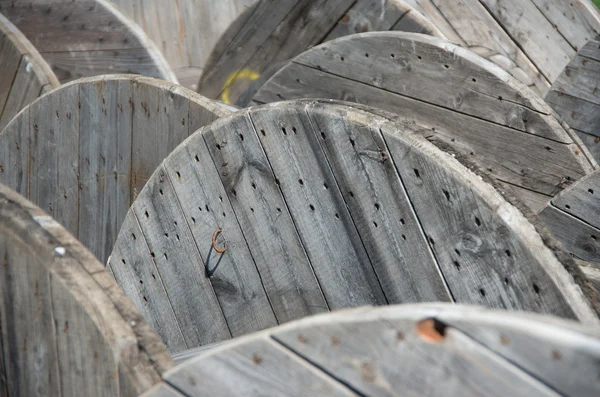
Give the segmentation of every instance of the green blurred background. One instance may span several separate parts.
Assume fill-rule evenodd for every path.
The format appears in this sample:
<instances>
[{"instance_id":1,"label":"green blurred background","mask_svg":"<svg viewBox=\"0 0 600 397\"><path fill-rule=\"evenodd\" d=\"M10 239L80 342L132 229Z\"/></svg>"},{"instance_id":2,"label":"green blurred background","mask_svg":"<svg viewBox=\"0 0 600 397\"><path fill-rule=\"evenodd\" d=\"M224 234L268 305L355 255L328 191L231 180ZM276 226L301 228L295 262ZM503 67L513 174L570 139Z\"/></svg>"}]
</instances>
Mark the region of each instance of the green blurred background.
<instances>
[{"instance_id":1,"label":"green blurred background","mask_svg":"<svg viewBox=\"0 0 600 397\"><path fill-rule=\"evenodd\" d=\"M600 7L600 0L593 0L594 3L599 7Z\"/></svg>"}]
</instances>

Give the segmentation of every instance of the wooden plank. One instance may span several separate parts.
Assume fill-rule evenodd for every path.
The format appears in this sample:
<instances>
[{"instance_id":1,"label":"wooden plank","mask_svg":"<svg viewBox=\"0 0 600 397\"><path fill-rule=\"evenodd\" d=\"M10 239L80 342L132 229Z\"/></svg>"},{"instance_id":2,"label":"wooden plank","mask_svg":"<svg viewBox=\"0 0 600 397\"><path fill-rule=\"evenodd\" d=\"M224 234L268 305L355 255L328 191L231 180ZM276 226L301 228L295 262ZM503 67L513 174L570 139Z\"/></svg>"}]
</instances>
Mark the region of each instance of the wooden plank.
<instances>
[{"instance_id":1,"label":"wooden plank","mask_svg":"<svg viewBox=\"0 0 600 397\"><path fill-rule=\"evenodd\" d=\"M323 368L333 377L340 380L362 395L395 396L403 394L426 395L504 396L508 395L521 396L536 395L553 396L558 395L545 385L489 351L458 330L451 328L445 329L441 340L432 343L421 337L413 319L395 319L383 317L382 319L362 320L316 324L310 328L304 327L273 332L273 338L319 368ZM400 370L393 363L411 363Z\"/></svg>"},{"instance_id":2,"label":"wooden plank","mask_svg":"<svg viewBox=\"0 0 600 397\"><path fill-rule=\"evenodd\" d=\"M529 321L522 315L516 316L509 321L499 321L498 317L489 312L480 312L469 315L464 313L450 313L437 317L443 322L459 330L488 349L501 356L541 381L561 395L596 395L600 390L600 382L596 381L600 367L597 358L600 353L600 344L595 331L588 334L577 329L570 324L561 324L554 319L535 316L534 321Z\"/></svg>"},{"instance_id":3,"label":"wooden plank","mask_svg":"<svg viewBox=\"0 0 600 397\"><path fill-rule=\"evenodd\" d=\"M448 1L430 0L404 0L415 6L439 28L450 41L477 52L494 62L501 65L516 78L539 93L546 93L550 85L537 68L519 46L492 15L487 11L483 4L476 0L452 0Z\"/></svg>"},{"instance_id":4,"label":"wooden plank","mask_svg":"<svg viewBox=\"0 0 600 397\"><path fill-rule=\"evenodd\" d=\"M297 396L316 395L339 396L353 396L357 395L344 385L336 381L309 363L296 356L266 337L231 346L224 352L210 353L200 361L193 360L164 375L167 382L188 395L199 396L207 396L217 394L221 396L262 396L265 392L270 396Z\"/></svg>"},{"instance_id":5,"label":"wooden plank","mask_svg":"<svg viewBox=\"0 0 600 397\"><path fill-rule=\"evenodd\" d=\"M119 81L99 81L95 84L80 87L80 103L84 104L80 107L79 146L79 158L81 163L79 169L79 201L86 204L79 207L79 240L88 247L93 247L92 252L99 258L108 258L130 204L130 183L129 179L131 163L132 113L120 111L132 95L131 83ZM119 131L115 135L112 131Z\"/></svg>"},{"instance_id":6,"label":"wooden plank","mask_svg":"<svg viewBox=\"0 0 600 397\"><path fill-rule=\"evenodd\" d=\"M263 147L274 176L279 182L279 186L296 226L298 233L318 279L329 306L332 310L368 304L384 304L388 301L381 287L381 282L374 271L371 257L365 248L346 205L347 197L352 192L341 192L316 139L315 134L302 106L282 110L265 108L252 112L251 117L255 129ZM335 236L334 240L327 236Z\"/></svg>"},{"instance_id":7,"label":"wooden plank","mask_svg":"<svg viewBox=\"0 0 600 397\"><path fill-rule=\"evenodd\" d=\"M153 171L170 152L192 132L231 111L193 92L167 82L127 75L113 75L84 79L66 85L35 102L8 125L0 138L0 150L7 155L0 160L0 181L7 184L49 211L64 225L84 242L103 263L107 261L120 226L131 203Z\"/></svg>"},{"instance_id":8,"label":"wooden plank","mask_svg":"<svg viewBox=\"0 0 600 397\"><path fill-rule=\"evenodd\" d=\"M574 56L576 52L560 33L555 29L553 24L544 16L532 0L525 1L515 0L480 0L492 16L497 20L510 36L516 38L518 44L545 77L551 82L556 80L564 68Z\"/></svg>"},{"instance_id":9,"label":"wooden plank","mask_svg":"<svg viewBox=\"0 0 600 397\"><path fill-rule=\"evenodd\" d=\"M600 34L600 14L589 1L583 0L578 0L566 2L550 0L530 0L535 4L537 8L548 20L553 26L576 51L582 48L593 38Z\"/></svg>"},{"instance_id":10,"label":"wooden plank","mask_svg":"<svg viewBox=\"0 0 600 397\"><path fill-rule=\"evenodd\" d=\"M598 80L600 76L600 61L597 61L579 56L576 56L573 60L566 68L563 74L553 84L552 89L559 92L563 92L577 97L600 106L600 84Z\"/></svg>"},{"instance_id":11,"label":"wooden plank","mask_svg":"<svg viewBox=\"0 0 600 397\"><path fill-rule=\"evenodd\" d=\"M143 257L144 266L152 268L155 262L188 348L218 341L231 336L230 331L218 299L209 279L205 275L205 266L176 198L174 190L162 165L157 170L158 179L149 181L144 190L155 194L140 196L133 204L132 208L149 250ZM167 346L171 352L176 352L175 347ZM175 271L171 270L174 264L178 265Z\"/></svg>"},{"instance_id":12,"label":"wooden plank","mask_svg":"<svg viewBox=\"0 0 600 397\"><path fill-rule=\"evenodd\" d=\"M375 123L371 124L367 118L356 123L357 117L346 109L327 110L321 103L309 108L307 112L315 114L310 118L314 136L324 151L328 162L336 178L335 183L342 192L354 192L344 200L352 215L352 219L364 244L389 304L398 303L437 301L448 301L452 298L440 275L440 270L432 254L401 180L390 160L390 155ZM327 132L324 138L318 131Z\"/></svg>"},{"instance_id":13,"label":"wooden plank","mask_svg":"<svg viewBox=\"0 0 600 397\"><path fill-rule=\"evenodd\" d=\"M6 127L1 134L7 138L0 146L0 183L11 187L17 192L25 196L29 195L30 183L29 179L30 173L30 150L32 125L30 123L30 113L27 107L17 118Z\"/></svg>"},{"instance_id":14,"label":"wooden plank","mask_svg":"<svg viewBox=\"0 0 600 397\"><path fill-rule=\"evenodd\" d=\"M545 98L546 102L552 107L571 128L590 134L596 137L600 136L600 105L581 98L577 97L578 93L575 91L571 91L571 94L559 91L551 90ZM586 145L593 152L593 145Z\"/></svg>"},{"instance_id":15,"label":"wooden plank","mask_svg":"<svg viewBox=\"0 0 600 397\"><path fill-rule=\"evenodd\" d=\"M18 27L49 62L63 83L78 77L92 76L109 70L113 73L118 72L139 73L175 82L176 78L160 52L138 27L121 14L113 5L104 0L84 0L73 3L57 0L15 2L7 0L0 0L0 12Z\"/></svg>"},{"instance_id":16,"label":"wooden plank","mask_svg":"<svg viewBox=\"0 0 600 397\"><path fill-rule=\"evenodd\" d=\"M596 171L582 179L566 190L557 196L552 200L552 204L563 211L569 213L574 216L597 228L600 228L600 171Z\"/></svg>"},{"instance_id":17,"label":"wooden plank","mask_svg":"<svg viewBox=\"0 0 600 397\"><path fill-rule=\"evenodd\" d=\"M8 391L9 395L60 394L58 361L50 289L49 275L36 265L35 253L28 247L9 238L8 232L3 226L0 238L0 256L3 265L2 280L0 287L3 351ZM31 293L31 286L35 286L35 294Z\"/></svg>"},{"instance_id":18,"label":"wooden plank","mask_svg":"<svg viewBox=\"0 0 600 397\"><path fill-rule=\"evenodd\" d=\"M30 114L31 141L30 158L29 197L47 212L61 220L62 224L77 235L77 211L72 210L78 207L78 181L77 176L79 160L79 140L78 135L79 125L78 112L73 108L79 101L79 87L71 86L63 89L61 96L45 96L35 103L39 110ZM67 113L71 113L71 119L67 118ZM67 208L59 207L64 204Z\"/></svg>"},{"instance_id":19,"label":"wooden plank","mask_svg":"<svg viewBox=\"0 0 600 397\"><path fill-rule=\"evenodd\" d=\"M241 200L245 206L257 204L256 200L244 199L244 190L237 183L235 196L229 198L228 193L221 181L219 174L204 140L199 137L187 141L186 145L176 152L172 153L166 161L165 166L171 177L176 194L203 259L212 273L211 282L218 296L228 296L224 304L231 300L242 302L240 306L233 305L225 311L233 335L247 333L246 326L253 321L245 317L253 314L247 307L255 305L250 297L256 295L260 296L262 292L253 290L257 285L263 287L278 323L284 322L327 310L327 305L309 262L299 259L305 256L299 245L286 247L284 237L294 236L293 229L280 234L276 232L282 214L271 207L269 213L261 214L260 206L253 207L254 222L250 222L243 214L235 210L230 200ZM242 151L246 139L241 128L231 128L221 135L220 141L227 140L227 150ZM223 241L227 252L218 254L211 245L211 237L217 229L222 229ZM260 225L273 224L268 232ZM273 247L273 241L282 240L278 248ZM269 309L257 307L256 312ZM233 294L232 290L238 291L238 298ZM298 258L293 264L289 258ZM260 214L269 218L260 219ZM286 248L290 251L286 256Z\"/></svg>"},{"instance_id":20,"label":"wooden plank","mask_svg":"<svg viewBox=\"0 0 600 397\"><path fill-rule=\"evenodd\" d=\"M163 282L155 261L148 261L149 249L134 213L130 211L125 218L115 245L113 249L108 267L113 274L116 281L140 311L152 327L161 337L166 346L174 351L184 351L187 346Z\"/></svg>"}]
</instances>

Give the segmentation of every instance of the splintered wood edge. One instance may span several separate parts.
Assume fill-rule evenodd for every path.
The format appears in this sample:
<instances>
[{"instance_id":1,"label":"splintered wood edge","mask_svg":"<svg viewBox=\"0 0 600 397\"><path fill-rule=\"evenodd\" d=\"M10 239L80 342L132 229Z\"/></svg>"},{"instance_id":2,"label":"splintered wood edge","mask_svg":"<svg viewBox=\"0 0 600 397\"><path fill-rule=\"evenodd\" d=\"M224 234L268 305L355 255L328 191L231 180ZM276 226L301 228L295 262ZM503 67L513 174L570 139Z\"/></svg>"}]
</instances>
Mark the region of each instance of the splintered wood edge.
<instances>
[{"instance_id":1,"label":"splintered wood edge","mask_svg":"<svg viewBox=\"0 0 600 397\"><path fill-rule=\"evenodd\" d=\"M7 213L2 214L0 228L13 239L18 239L34 251L42 251L44 256L54 257L51 261L45 262L46 271L61 282L70 292L93 322L97 325L97 329L111 347L116 361L129 377L134 387L141 393L160 381L161 374L175 366L162 341L152 328L145 322L141 314L94 256L60 225L38 207L0 183L0 207L7 208Z\"/></svg>"}]
</instances>

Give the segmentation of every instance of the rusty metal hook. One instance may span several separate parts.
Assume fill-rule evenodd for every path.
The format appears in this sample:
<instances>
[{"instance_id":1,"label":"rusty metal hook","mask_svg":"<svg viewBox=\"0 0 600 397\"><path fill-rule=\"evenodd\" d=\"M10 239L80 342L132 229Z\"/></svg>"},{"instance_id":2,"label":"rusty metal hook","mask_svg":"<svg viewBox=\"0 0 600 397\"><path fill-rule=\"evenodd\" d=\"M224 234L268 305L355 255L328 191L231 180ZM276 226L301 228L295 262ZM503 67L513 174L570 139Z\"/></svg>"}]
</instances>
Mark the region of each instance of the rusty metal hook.
<instances>
[{"instance_id":1,"label":"rusty metal hook","mask_svg":"<svg viewBox=\"0 0 600 397\"><path fill-rule=\"evenodd\" d=\"M224 249L220 249L217 247L216 240L218 234L222 232L222 229L219 228L213 233L212 238L212 246L214 250L218 253L222 254L222 253L226 252L227 248L225 247L222 248Z\"/></svg>"}]
</instances>

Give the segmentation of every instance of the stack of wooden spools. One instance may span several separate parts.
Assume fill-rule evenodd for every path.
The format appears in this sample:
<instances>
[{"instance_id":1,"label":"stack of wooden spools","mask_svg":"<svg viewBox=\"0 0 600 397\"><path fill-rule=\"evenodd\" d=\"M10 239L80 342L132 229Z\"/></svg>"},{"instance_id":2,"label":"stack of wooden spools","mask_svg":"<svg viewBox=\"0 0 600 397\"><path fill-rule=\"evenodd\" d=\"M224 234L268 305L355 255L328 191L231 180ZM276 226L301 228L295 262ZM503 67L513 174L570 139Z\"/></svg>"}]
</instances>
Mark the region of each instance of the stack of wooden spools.
<instances>
[{"instance_id":1,"label":"stack of wooden spools","mask_svg":"<svg viewBox=\"0 0 600 397\"><path fill-rule=\"evenodd\" d=\"M587 0L0 0L0 396L600 396L600 11Z\"/></svg>"}]
</instances>

